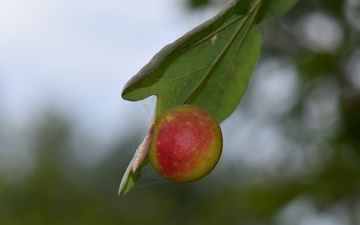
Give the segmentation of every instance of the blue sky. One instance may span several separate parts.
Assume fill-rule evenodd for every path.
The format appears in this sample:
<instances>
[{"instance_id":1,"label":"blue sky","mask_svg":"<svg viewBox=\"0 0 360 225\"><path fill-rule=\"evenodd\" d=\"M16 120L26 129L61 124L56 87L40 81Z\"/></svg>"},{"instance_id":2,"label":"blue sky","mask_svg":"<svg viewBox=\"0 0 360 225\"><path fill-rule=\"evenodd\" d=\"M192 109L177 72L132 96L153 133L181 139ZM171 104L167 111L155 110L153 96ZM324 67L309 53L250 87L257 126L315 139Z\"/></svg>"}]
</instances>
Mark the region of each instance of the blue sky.
<instances>
[{"instance_id":1,"label":"blue sky","mask_svg":"<svg viewBox=\"0 0 360 225\"><path fill-rule=\"evenodd\" d=\"M0 10L0 95L1 115L11 124L18 127L26 126L29 120L48 107L52 107L73 117L80 124L92 130L97 131L99 136L107 137L120 127L124 128L131 122L131 117L143 117L143 115L137 116L136 112L144 110L146 115L145 122L151 117L147 106L127 102L121 99L120 94L124 85L157 51L212 15L215 12L210 10L196 15L186 12L185 1L179 0L129 1L87 1L83 0L71 1L47 1L43 0L25 1L16 0L14 1L2 1Z\"/></svg>"}]
</instances>

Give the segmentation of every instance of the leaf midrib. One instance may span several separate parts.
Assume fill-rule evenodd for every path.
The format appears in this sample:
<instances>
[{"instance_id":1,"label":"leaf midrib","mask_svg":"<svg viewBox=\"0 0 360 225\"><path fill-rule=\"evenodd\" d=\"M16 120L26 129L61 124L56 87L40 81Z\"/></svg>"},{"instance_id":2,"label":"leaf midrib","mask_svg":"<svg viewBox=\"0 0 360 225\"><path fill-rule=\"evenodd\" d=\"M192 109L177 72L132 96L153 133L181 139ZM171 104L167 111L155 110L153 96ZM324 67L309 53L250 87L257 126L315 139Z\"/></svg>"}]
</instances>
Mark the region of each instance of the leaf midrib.
<instances>
[{"instance_id":1,"label":"leaf midrib","mask_svg":"<svg viewBox=\"0 0 360 225\"><path fill-rule=\"evenodd\" d=\"M206 79L211 75L217 64L224 55L234 41L237 35L241 30L250 17L251 16L248 16L241 24L234 33L230 40L218 56L210 67L209 69L203 77L189 94L182 102L182 104L189 103L194 96L196 92L203 84ZM261 1L259 0L249 12L248 15L250 15L257 9L258 9L260 4L261 4ZM241 43L238 48L239 49L242 45L246 37L246 36L252 27L252 25L250 25L241 41ZM213 35L214 34L210 35L205 39L203 39L197 43L196 44L200 43L208 39L213 36ZM231 22L231 24L234 23L244 17L240 17ZM254 16L252 22L251 20L251 24L253 24L255 20L256 16ZM230 24L217 31L218 32L226 28L226 27L230 25ZM235 57L233 56L232 60Z\"/></svg>"}]
</instances>

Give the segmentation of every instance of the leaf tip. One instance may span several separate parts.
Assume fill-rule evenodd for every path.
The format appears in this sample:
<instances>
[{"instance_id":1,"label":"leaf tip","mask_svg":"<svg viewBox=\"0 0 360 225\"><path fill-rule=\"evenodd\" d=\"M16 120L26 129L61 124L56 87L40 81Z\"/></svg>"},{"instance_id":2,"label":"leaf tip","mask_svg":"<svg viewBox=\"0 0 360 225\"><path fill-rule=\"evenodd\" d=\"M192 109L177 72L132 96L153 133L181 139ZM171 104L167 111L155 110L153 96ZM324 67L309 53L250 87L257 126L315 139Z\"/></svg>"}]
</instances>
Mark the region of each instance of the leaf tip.
<instances>
[{"instance_id":1,"label":"leaf tip","mask_svg":"<svg viewBox=\"0 0 360 225\"><path fill-rule=\"evenodd\" d=\"M119 198L120 197L121 197L126 194L129 190L129 188L126 188L128 183L128 180L131 168L131 163L130 163L127 168L121 180L120 185L118 191Z\"/></svg>"}]
</instances>

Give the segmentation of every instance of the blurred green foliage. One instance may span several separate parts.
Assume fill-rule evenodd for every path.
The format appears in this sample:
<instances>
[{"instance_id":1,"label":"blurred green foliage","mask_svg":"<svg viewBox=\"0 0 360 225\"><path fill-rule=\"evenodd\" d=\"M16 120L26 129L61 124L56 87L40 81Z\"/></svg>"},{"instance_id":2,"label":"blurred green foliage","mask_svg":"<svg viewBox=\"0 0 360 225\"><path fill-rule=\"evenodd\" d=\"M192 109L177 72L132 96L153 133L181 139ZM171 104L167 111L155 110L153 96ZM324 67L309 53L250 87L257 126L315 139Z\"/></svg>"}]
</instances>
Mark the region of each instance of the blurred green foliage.
<instances>
[{"instance_id":1,"label":"blurred green foliage","mask_svg":"<svg viewBox=\"0 0 360 225\"><path fill-rule=\"evenodd\" d=\"M44 224L239 224L321 224L360 224L360 94L358 65L360 61L360 21L352 18L359 18L360 12L348 1L325 1L301 0L293 9L282 18L263 24L260 28L263 41L263 46L259 66L268 59L285 59L293 65L298 75L298 97L293 99L286 113L280 113L266 117L271 123L277 125L284 131L286 139L298 147L292 150L289 158L285 158L279 169L271 173L266 168L260 169L245 165L229 167L198 182L189 184L177 184L165 181L153 175L121 199L117 198L117 190L120 179L131 156L123 153L134 147L127 139L139 136L136 130L127 134L119 134L119 141L108 148L110 153L94 166L79 162L74 153L92 146L92 141L84 137L79 137L71 120L56 113L46 113L37 119L27 132L21 136L24 140L13 140L15 143L22 142L34 157L34 165L25 167L32 171L24 178L13 181L11 176L0 173L0 223L5 225ZM234 116L246 111L252 115L254 109L246 106L263 104L270 100L265 96L261 96L264 102L260 102L249 94L244 99ZM339 37L339 41L317 40L315 35L318 28L330 35ZM0 145L5 146L7 139L3 128L0 133ZM191 1L191 6L205 5L210 1ZM295 173L289 173L300 160L304 160ZM325 218L331 219L332 223L327 222ZM256 147L247 151L257 151ZM249 93L253 90L250 84ZM3 157L0 162L5 163ZM320 26L316 25L320 21Z\"/></svg>"},{"instance_id":2,"label":"blurred green foliage","mask_svg":"<svg viewBox=\"0 0 360 225\"><path fill-rule=\"evenodd\" d=\"M191 0L193 1L189 1L189 7L194 8L202 7L208 5L210 2L210 0Z\"/></svg>"}]
</instances>

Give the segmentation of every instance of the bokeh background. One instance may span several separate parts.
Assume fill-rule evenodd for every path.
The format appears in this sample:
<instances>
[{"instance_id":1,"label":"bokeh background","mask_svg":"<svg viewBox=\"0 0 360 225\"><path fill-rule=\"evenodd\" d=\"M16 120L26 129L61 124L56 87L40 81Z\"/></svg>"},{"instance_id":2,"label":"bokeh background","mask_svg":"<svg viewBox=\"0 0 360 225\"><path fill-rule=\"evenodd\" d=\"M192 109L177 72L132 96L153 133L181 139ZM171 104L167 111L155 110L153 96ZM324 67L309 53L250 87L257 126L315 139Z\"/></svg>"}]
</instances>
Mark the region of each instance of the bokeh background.
<instances>
[{"instance_id":1,"label":"bokeh background","mask_svg":"<svg viewBox=\"0 0 360 225\"><path fill-rule=\"evenodd\" d=\"M264 23L259 28L263 42L262 51L247 92L237 109L222 125L225 140L222 158L213 172L202 180L188 184L177 184L164 180L148 166L142 173L141 181L125 196L119 199L117 191L121 177L136 148L145 134L150 122L155 102L155 97L136 103L123 101L119 95L125 83L162 47L215 14L227 1L216 0L90 1L47 1L43 0L25 1L0 1L0 223L5 225L44 224L232 224L259 225L265 224L294 225L360 225L360 0L300 0L293 9L281 18Z\"/></svg>"}]
</instances>

